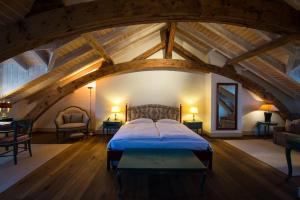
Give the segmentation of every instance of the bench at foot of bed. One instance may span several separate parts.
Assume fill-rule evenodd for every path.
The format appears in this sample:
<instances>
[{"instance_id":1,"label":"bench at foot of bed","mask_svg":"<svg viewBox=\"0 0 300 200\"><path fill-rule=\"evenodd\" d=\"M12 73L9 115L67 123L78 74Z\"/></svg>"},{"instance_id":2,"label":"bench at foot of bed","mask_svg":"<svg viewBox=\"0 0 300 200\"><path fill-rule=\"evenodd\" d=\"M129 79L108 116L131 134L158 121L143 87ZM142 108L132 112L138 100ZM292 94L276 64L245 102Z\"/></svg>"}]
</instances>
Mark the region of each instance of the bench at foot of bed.
<instances>
[{"instance_id":1,"label":"bench at foot of bed","mask_svg":"<svg viewBox=\"0 0 300 200\"><path fill-rule=\"evenodd\" d=\"M211 150L203 151L199 151L193 150L194 153L198 158L200 160L204 163L203 164L207 166L209 170L212 170L212 163L213 153ZM111 165L113 161L118 161L121 159L123 151L117 150L107 150L107 170L111 170L110 169L112 165Z\"/></svg>"}]
</instances>

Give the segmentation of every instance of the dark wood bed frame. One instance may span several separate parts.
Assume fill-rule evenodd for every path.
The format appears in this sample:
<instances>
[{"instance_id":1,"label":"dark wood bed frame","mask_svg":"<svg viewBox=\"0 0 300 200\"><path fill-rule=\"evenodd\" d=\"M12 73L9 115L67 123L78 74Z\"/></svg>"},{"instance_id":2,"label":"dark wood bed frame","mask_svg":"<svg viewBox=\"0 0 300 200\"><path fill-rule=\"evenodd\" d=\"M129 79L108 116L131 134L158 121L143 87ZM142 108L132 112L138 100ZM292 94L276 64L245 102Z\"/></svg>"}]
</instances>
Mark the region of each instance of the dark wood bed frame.
<instances>
[{"instance_id":1,"label":"dark wood bed frame","mask_svg":"<svg viewBox=\"0 0 300 200\"><path fill-rule=\"evenodd\" d=\"M212 170L212 167L213 151L210 149L206 150L198 151L197 150L193 150L194 153L198 158L200 160L208 167L208 169ZM110 169L112 165L110 164L114 161L118 161L121 159L123 152L122 150L113 150L107 149L107 170L111 170ZM179 121L182 122L182 106L180 103L179 114ZM128 119L128 107L126 103L125 116L125 121L129 120Z\"/></svg>"}]
</instances>

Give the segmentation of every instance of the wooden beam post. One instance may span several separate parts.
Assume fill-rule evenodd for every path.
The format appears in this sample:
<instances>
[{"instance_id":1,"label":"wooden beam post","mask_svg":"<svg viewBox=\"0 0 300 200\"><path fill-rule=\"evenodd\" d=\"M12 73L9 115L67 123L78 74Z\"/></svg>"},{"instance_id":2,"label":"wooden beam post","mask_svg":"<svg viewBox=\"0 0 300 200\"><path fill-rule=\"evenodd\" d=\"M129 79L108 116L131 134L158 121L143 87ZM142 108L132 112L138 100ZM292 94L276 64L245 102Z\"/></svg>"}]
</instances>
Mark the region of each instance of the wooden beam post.
<instances>
[{"instance_id":1,"label":"wooden beam post","mask_svg":"<svg viewBox=\"0 0 300 200\"><path fill-rule=\"evenodd\" d=\"M167 34L166 43L167 41L166 48L166 53L165 55L166 59L171 59L172 57L172 53L174 44L175 36L176 27L176 23L170 23Z\"/></svg>"},{"instance_id":2,"label":"wooden beam post","mask_svg":"<svg viewBox=\"0 0 300 200\"><path fill-rule=\"evenodd\" d=\"M82 34L82 36L88 43L93 49L95 49L98 54L103 58L104 58L105 61L107 65L113 65L114 63L110 56L107 54L105 50L93 36L92 33L88 33L86 34Z\"/></svg>"},{"instance_id":3,"label":"wooden beam post","mask_svg":"<svg viewBox=\"0 0 300 200\"><path fill-rule=\"evenodd\" d=\"M133 59L131 60L139 60L146 59L157 52L165 48L166 44L165 42L162 42L158 44L146 51L140 55L136 57Z\"/></svg>"}]
</instances>

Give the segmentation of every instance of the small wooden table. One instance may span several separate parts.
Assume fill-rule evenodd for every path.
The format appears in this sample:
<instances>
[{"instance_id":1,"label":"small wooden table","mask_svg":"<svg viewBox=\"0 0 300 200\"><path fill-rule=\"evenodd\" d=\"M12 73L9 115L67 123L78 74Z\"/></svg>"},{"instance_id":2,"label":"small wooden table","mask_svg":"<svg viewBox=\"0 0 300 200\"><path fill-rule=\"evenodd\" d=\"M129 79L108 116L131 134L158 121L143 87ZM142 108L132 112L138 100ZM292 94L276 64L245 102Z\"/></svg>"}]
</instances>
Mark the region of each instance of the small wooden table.
<instances>
[{"instance_id":1,"label":"small wooden table","mask_svg":"<svg viewBox=\"0 0 300 200\"><path fill-rule=\"evenodd\" d=\"M103 121L103 134L105 134L106 132L106 134L110 131L114 131L114 132L118 130L122 125L122 121Z\"/></svg>"},{"instance_id":2,"label":"small wooden table","mask_svg":"<svg viewBox=\"0 0 300 200\"><path fill-rule=\"evenodd\" d=\"M200 190L203 194L207 169L201 161L196 157L192 151L187 150L147 149L130 149L124 151L120 161L117 168L117 174L119 185L119 197L122 198L123 197L122 188L122 184L121 175L124 173L143 173L141 174L150 173L159 173L157 174L166 173L174 173L178 174L180 173L184 174L189 173L197 173L201 175L201 180L200 178L201 186Z\"/></svg>"},{"instance_id":3,"label":"small wooden table","mask_svg":"<svg viewBox=\"0 0 300 200\"><path fill-rule=\"evenodd\" d=\"M260 129L262 125L264 128L264 135L270 135L270 126L276 126L279 124L275 122L264 122L258 121L257 123L258 135L261 135L261 133Z\"/></svg>"},{"instance_id":4,"label":"small wooden table","mask_svg":"<svg viewBox=\"0 0 300 200\"><path fill-rule=\"evenodd\" d=\"M199 133L199 129L201 129L201 134L203 134L203 122L199 121L183 121L184 126L185 125L189 128L193 130L196 130L197 132L198 135Z\"/></svg>"},{"instance_id":5,"label":"small wooden table","mask_svg":"<svg viewBox=\"0 0 300 200\"><path fill-rule=\"evenodd\" d=\"M287 140L286 149L285 147L286 154L286 158L288 166L288 175L287 180L291 178L292 176L292 167L291 154L291 150L296 150L300 151L300 137L298 138L288 138Z\"/></svg>"}]
</instances>

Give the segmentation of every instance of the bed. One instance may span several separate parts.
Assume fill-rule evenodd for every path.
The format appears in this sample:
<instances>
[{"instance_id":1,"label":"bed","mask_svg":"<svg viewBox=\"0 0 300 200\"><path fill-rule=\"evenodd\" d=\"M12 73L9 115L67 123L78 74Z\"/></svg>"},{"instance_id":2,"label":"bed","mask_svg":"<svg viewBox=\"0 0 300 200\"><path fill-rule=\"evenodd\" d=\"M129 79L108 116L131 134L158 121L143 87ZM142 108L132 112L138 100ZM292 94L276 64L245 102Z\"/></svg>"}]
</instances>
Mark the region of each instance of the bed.
<instances>
[{"instance_id":1,"label":"bed","mask_svg":"<svg viewBox=\"0 0 300 200\"><path fill-rule=\"evenodd\" d=\"M189 129L181 123L181 105L180 108L154 104L150 104L146 105L130 107L126 107L126 124L122 126L109 142L107 148L107 169L111 169L111 163L115 161L119 161L125 149L185 149L192 150L199 159L211 169L212 169L212 149L208 141L203 138Z\"/></svg>"}]
</instances>

